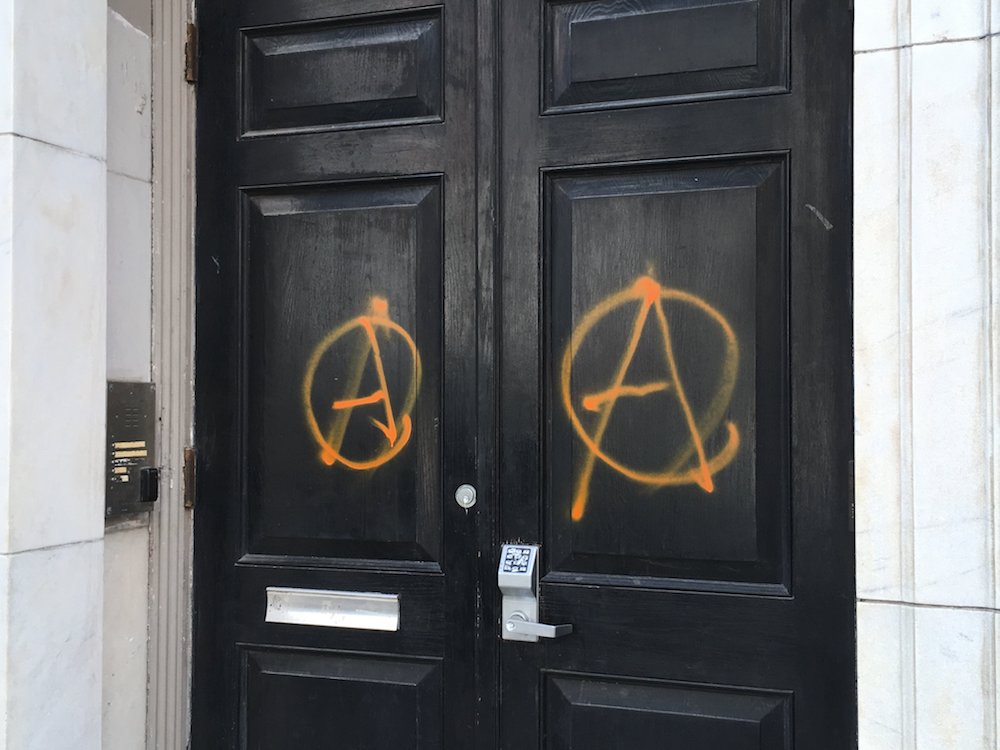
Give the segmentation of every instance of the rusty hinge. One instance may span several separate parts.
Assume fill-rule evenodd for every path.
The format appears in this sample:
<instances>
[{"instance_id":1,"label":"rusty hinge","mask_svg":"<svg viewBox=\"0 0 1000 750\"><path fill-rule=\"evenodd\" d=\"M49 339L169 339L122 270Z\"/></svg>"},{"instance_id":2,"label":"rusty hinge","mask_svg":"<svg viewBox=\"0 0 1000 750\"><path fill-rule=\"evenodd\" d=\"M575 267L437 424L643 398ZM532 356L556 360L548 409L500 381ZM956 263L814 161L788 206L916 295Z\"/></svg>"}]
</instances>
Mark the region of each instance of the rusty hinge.
<instances>
[{"instance_id":1,"label":"rusty hinge","mask_svg":"<svg viewBox=\"0 0 1000 750\"><path fill-rule=\"evenodd\" d=\"M193 509L195 505L196 489L196 454L194 448L184 448L183 457L183 502L185 509Z\"/></svg>"},{"instance_id":2,"label":"rusty hinge","mask_svg":"<svg viewBox=\"0 0 1000 750\"><path fill-rule=\"evenodd\" d=\"M186 29L186 33L184 49L184 73L186 82L193 84L197 82L198 72L198 32L197 27L194 23L188 22Z\"/></svg>"}]
</instances>

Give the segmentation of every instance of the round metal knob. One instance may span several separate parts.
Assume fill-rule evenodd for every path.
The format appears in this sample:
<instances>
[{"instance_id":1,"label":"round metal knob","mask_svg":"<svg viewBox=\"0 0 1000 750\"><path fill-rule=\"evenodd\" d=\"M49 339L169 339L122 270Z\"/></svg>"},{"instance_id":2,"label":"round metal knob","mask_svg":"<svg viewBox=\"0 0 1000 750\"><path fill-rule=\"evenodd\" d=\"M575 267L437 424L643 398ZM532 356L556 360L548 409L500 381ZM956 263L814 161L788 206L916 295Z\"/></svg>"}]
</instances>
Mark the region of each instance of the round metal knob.
<instances>
[{"instance_id":1,"label":"round metal knob","mask_svg":"<svg viewBox=\"0 0 1000 750\"><path fill-rule=\"evenodd\" d=\"M470 509L477 503L476 489L471 485L467 484L463 484L456 489L455 496L456 503L461 507L465 509Z\"/></svg>"}]
</instances>

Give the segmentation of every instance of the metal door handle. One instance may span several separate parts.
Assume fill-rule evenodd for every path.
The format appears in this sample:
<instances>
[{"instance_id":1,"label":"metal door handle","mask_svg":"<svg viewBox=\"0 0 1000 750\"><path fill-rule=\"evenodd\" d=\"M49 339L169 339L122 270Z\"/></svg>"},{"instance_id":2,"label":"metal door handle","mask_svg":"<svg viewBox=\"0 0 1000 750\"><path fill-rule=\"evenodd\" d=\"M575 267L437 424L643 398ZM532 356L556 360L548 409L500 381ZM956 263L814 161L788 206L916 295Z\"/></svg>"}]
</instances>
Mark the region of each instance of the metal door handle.
<instances>
[{"instance_id":1,"label":"metal door handle","mask_svg":"<svg viewBox=\"0 0 1000 750\"><path fill-rule=\"evenodd\" d=\"M502 624L501 638L508 641L537 642L541 638L557 638L570 634L574 628L570 624L551 625L539 623L538 588L538 574L539 546L528 544L505 544L502 549L498 575L498 583L502 593L501 620Z\"/></svg>"},{"instance_id":2,"label":"metal door handle","mask_svg":"<svg viewBox=\"0 0 1000 750\"><path fill-rule=\"evenodd\" d=\"M573 629L572 624L565 624L553 625L531 622L522 612L514 612L505 623L505 630L509 633L545 638L557 638L565 636L571 633Z\"/></svg>"}]
</instances>

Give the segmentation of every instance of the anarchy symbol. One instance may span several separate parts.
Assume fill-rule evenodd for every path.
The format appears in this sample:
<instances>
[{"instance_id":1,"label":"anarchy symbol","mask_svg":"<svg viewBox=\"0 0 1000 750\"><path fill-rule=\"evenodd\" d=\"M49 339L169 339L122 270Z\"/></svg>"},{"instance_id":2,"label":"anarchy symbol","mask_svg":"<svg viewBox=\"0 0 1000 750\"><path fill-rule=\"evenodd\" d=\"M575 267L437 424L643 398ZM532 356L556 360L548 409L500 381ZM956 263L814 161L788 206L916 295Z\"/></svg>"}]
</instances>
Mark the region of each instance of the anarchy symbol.
<instances>
[{"instance_id":1,"label":"anarchy symbol","mask_svg":"<svg viewBox=\"0 0 1000 750\"><path fill-rule=\"evenodd\" d=\"M354 318L331 331L314 349L308 361L302 388L302 395L307 425L313 438L320 448L320 460L328 466L339 464L349 469L361 471L377 468L394 458L407 445L412 433L411 415L416 399L421 377L420 357L413 339L406 330L390 318L387 300L373 296L367 314ZM344 396L331 404L334 416L327 431L322 431L313 407L313 385L317 369L327 352L346 335L358 329L364 334L348 374ZM385 419L370 418L370 422L385 437L385 446L373 456L364 459L350 458L341 451L352 414L357 408L375 406L382 404ZM410 354L411 367L409 387L397 413L393 407L377 333L401 339ZM359 395L364 375L370 360L374 362L378 388L370 395Z\"/></svg>"},{"instance_id":2,"label":"anarchy symbol","mask_svg":"<svg viewBox=\"0 0 1000 750\"><path fill-rule=\"evenodd\" d=\"M732 396L735 385L739 358L736 336L725 317L701 298L689 293L664 287L650 276L642 276L630 287L607 298L586 314L573 333L562 360L561 379L563 404L576 433L588 450L576 487L571 513L573 521L579 521L585 513L593 471L597 460L634 482L655 487L697 485L708 494L714 491L714 475L727 466L735 457L740 445L739 431L731 421L726 423L726 444L713 457L706 454L704 438L713 434L721 423ZM642 471L630 466L606 452L602 443L616 405L620 398L642 398L658 392L670 392L679 403L689 439L674 451L661 471ZM725 343L722 371L713 398L702 414L696 415L681 381L663 301L674 301L691 307L708 317L721 329ZM571 393L571 374L574 361L588 335L600 321L619 309L634 305L637 311L628 341L610 384L606 389L585 395L580 402L582 409L599 415L592 431L583 424ZM651 315L661 335L667 379L636 385L627 385L625 379Z\"/></svg>"}]
</instances>

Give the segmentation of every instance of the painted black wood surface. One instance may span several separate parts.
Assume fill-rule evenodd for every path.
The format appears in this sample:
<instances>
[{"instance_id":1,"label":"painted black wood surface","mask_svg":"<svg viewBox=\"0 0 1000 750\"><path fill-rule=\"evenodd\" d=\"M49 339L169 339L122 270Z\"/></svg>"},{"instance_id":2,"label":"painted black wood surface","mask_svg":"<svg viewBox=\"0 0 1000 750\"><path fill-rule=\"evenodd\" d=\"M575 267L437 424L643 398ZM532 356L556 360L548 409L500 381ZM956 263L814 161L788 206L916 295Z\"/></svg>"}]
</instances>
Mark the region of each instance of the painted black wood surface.
<instances>
[{"instance_id":1,"label":"painted black wood surface","mask_svg":"<svg viewBox=\"0 0 1000 750\"><path fill-rule=\"evenodd\" d=\"M351 748L611 750L842 750L856 745L853 537L847 467L852 456L851 271L851 13L845 0L444 0L201 0L198 110L196 428L199 464L195 538L195 624L192 746L195 750ZM267 587L394 593L401 598L400 630L383 632L265 623ZM498 549L507 540L542 544L542 621L574 624L571 636L535 644L499 641ZM465 481L477 485L480 502L467 512L451 498Z\"/></svg>"}]
</instances>

